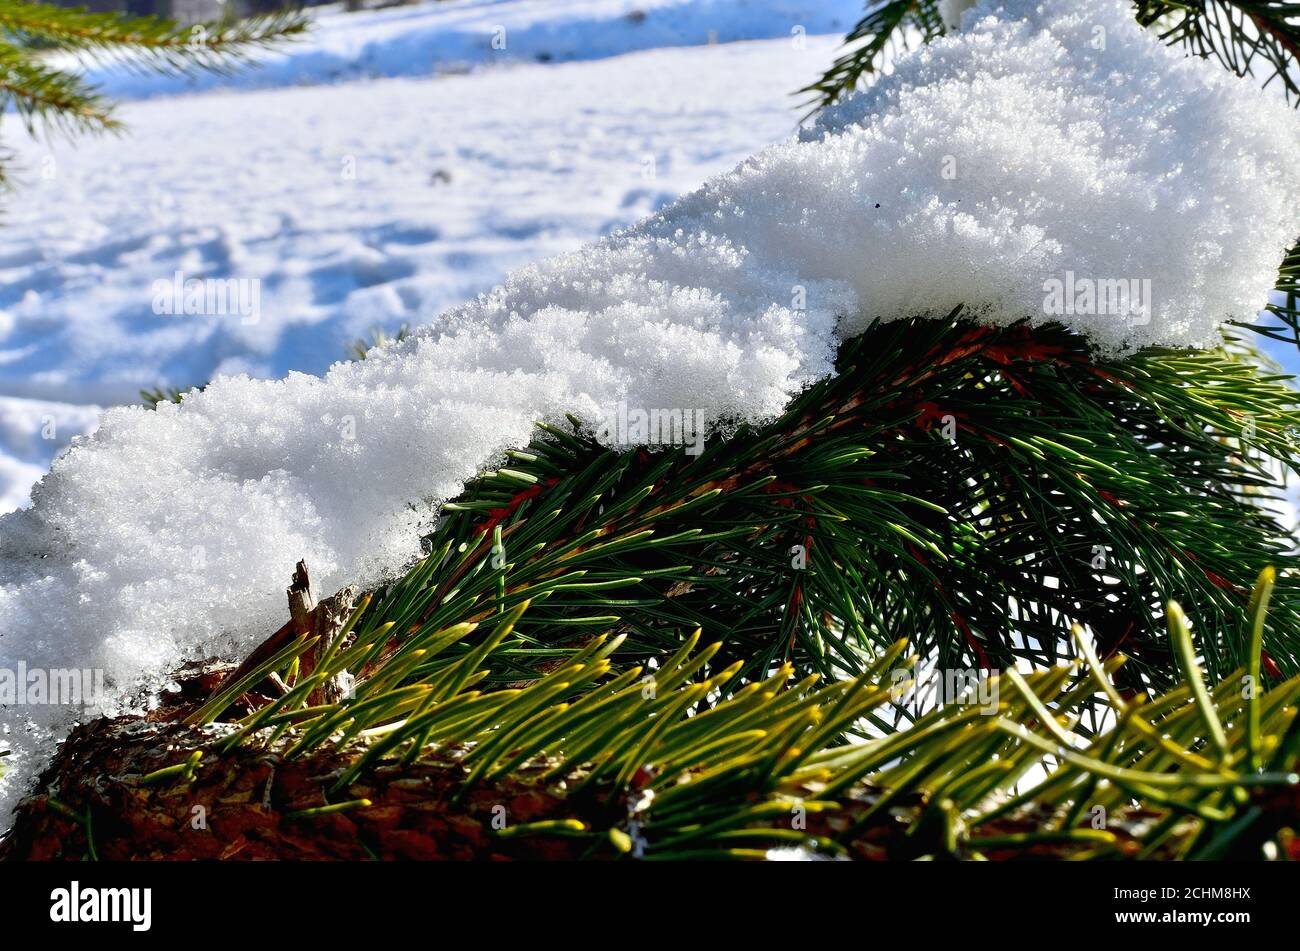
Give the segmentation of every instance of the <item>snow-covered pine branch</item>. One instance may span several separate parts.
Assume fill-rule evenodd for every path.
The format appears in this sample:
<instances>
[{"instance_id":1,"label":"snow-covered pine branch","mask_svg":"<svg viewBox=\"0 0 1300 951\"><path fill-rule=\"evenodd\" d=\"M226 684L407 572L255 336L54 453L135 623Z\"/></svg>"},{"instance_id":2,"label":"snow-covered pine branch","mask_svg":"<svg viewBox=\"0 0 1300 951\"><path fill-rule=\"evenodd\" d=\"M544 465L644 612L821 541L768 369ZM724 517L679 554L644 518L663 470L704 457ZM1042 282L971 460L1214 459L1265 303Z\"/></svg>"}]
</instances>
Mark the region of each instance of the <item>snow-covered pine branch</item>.
<instances>
[{"instance_id":1,"label":"snow-covered pine branch","mask_svg":"<svg viewBox=\"0 0 1300 951\"><path fill-rule=\"evenodd\" d=\"M1108 355L1151 344L1199 346L1213 343L1223 320L1252 315L1265 301L1300 208L1295 116L1285 106L1208 62L1184 58L1135 25L1121 0L1067 0L1045 5L1019 0L967 12L964 30L915 53L867 92L831 110L799 140L773 147L635 227L576 253L519 271L500 290L445 315L401 345L334 368L322 379L294 373L282 381L223 378L179 405L111 410L97 434L77 444L35 490L33 507L0 520L0 667L103 668L111 689L94 711L117 712L145 701L183 657L240 654L280 623L284 579L299 559L308 558L323 590L386 578L413 560L440 507L478 470L529 439L533 422L571 412L595 422L618 406L696 408L710 421L770 419L803 386L830 373L837 343L877 318L948 312L959 304L989 323L1065 319ZM0 800L4 815L72 719L66 707L9 707L3 715L15 751ZM1150 280L1146 314L1054 314L1043 305L1047 285L1072 280Z\"/></svg>"}]
</instances>

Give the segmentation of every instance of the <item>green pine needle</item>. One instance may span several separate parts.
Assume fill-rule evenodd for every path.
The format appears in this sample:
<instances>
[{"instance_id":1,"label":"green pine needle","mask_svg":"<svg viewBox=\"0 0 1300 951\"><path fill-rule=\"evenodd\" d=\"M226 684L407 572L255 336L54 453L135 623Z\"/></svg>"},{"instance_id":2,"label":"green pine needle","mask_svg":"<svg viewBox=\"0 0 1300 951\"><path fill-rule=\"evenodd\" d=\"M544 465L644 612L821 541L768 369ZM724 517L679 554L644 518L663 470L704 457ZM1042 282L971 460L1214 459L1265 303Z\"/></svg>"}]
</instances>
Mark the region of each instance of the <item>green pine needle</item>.
<instances>
[{"instance_id":1,"label":"green pine needle","mask_svg":"<svg viewBox=\"0 0 1300 951\"><path fill-rule=\"evenodd\" d=\"M248 717L232 743L265 745L293 759L347 749L352 761L325 794L342 795L376 769L414 762L458 771L460 794L498 784L536 783L551 797L572 797L574 811L499 830L501 836L555 836L588 839L594 854L654 859L703 857L763 858L769 849L793 847L831 856L859 855L887 825L901 823L887 848L921 857L1000 857L1047 848L1077 858L1227 854L1277 835L1256 795L1300 786L1293 760L1276 762L1296 728L1300 677L1290 679L1246 705L1243 669L1209 692L1192 657L1188 684L1147 702L1115 707L1111 727L1092 735L1073 728L1086 708L1106 695L1122 660L1086 661L1108 690L1064 667L990 677L997 704L982 708L961 697L891 731L846 745L843 741L871 716L895 709L897 692L887 673L904 652L902 641L857 678L819 685L813 676L793 683L790 664L734 686L728 698L700 705L737 677L739 664L719 668L717 644L701 652L696 635L644 677L640 665L619 671L611 662L620 639L600 636L569 652L561 665L525 685L483 693L475 686L508 655L511 632L527 612L520 607L481 640L474 629L430 633L394 647L366 674L357 659L371 652L371 639L361 634L326 664L330 672L352 665L363 672L354 696L324 707L305 707L307 692L295 691ZM363 816L371 801L355 798L293 813L289 818L307 819L347 811ZM1192 644L1180 614L1170 611L1170 633L1181 653ZM1263 626L1265 578L1252 601L1252 626ZM1248 769L1255 746L1274 764L1265 770ZM360 607L351 629L363 632L372 606ZM450 649L461 637L478 645L457 657ZM1199 754L1208 746L1220 753L1212 763ZM183 771L183 764L159 771L159 778Z\"/></svg>"},{"instance_id":2,"label":"green pine needle","mask_svg":"<svg viewBox=\"0 0 1300 951\"><path fill-rule=\"evenodd\" d=\"M130 69L180 74L202 71L227 73L249 62L251 54L302 34L310 21L297 11L283 11L246 19L186 27L153 17L138 17L116 12L95 12L21 0L0 0L0 107L13 107L30 132L75 134L117 132L123 127L113 114L113 104L77 72L54 67L46 60L51 53L70 53L85 65L108 62Z\"/></svg>"}]
</instances>

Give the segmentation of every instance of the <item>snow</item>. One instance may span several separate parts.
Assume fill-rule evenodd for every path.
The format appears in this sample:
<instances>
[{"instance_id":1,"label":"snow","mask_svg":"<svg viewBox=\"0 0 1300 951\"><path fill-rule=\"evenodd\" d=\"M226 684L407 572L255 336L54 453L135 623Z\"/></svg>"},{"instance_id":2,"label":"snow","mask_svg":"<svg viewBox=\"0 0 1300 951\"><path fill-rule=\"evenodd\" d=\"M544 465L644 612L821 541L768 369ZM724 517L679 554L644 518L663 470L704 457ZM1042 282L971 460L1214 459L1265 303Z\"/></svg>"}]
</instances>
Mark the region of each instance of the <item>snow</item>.
<instances>
[{"instance_id":1,"label":"snow","mask_svg":"<svg viewBox=\"0 0 1300 951\"><path fill-rule=\"evenodd\" d=\"M57 460L33 494L33 506L0 520L0 667L102 667L114 689L100 709L124 709L186 656L237 655L280 625L285 578L305 556L323 590L387 577L417 556L419 538L468 477L529 437L532 422L574 412L596 425L618 407L694 409L713 424L770 418L804 385L829 373L836 343L871 320L966 306L989 322L1044 321L1047 281L1155 280L1147 314L1071 313L1066 318L1108 353L1149 343L1208 344L1225 318L1252 314L1267 297L1300 197L1300 177L1287 156L1295 141L1295 116L1212 64L1182 59L1132 24L1120 0L1062 0L1043 10L1019 1L993 19L989 2L964 16L962 32L899 64L896 72L801 137L769 148L630 229L514 272L500 287L436 318L408 341L316 376L293 372L281 381L229 375L177 405L110 409L97 432ZM205 276L205 253L221 262L280 259L283 279L265 290L258 308L313 320L329 290L392 286L348 300L347 313L382 317L406 284L437 262L407 248L436 242L393 240L420 228L456 229L399 169L379 164L362 197L322 190L321 172L308 164L300 173L312 205L272 211L190 238L183 270ZM524 154L536 113L555 108L539 85L566 68L577 82L615 82L631 59L597 75L576 64L461 80L511 82L509 121L494 136ZM56 707L9 715L19 762L4 791L9 801L68 722ZM168 236L121 242L119 259L167 281L178 255ZM298 131L302 118L283 98L259 116L248 92L231 106L266 151L259 121ZM287 331L241 317L222 324L250 353L271 352ZM791 63L765 45L712 88L734 96L750 77ZM353 200L403 209L402 226L378 239L350 215ZM245 188L267 194L285 180L286 168L257 157ZM536 185L515 181L490 221L508 220ZM194 322L169 323L141 361L169 351ZM413 85L385 87L393 109L412 115ZM658 51L628 86L664 74L668 52ZM84 359L113 339L85 322ZM679 114L669 108L620 135L643 135ZM471 159L491 136L482 125L459 145ZM598 165L573 174L574 189L599 187ZM318 162L327 167L348 145L328 147ZM688 87L704 94L703 71ZM190 173L216 175L199 160Z\"/></svg>"},{"instance_id":2,"label":"snow","mask_svg":"<svg viewBox=\"0 0 1300 951\"><path fill-rule=\"evenodd\" d=\"M1164 46L1132 22L1130 6L1110 0L1101 3L1055 2L1025 19L988 15L1003 5L988 1L963 15L964 32L941 39L897 64L894 76L825 113L805 137L810 145L831 134L801 177L780 154L761 161L769 178L813 183L789 187L790 207L810 208L804 227L832 238L810 255L834 255L829 270L856 274L863 318L914 312L943 313L963 303L996 324L1031 315L1035 324L1060 319L1086 333L1103 353L1118 354L1148 345L1206 346L1216 342L1220 325L1229 318L1253 319L1274 285L1281 257L1295 238L1294 210L1300 203L1296 116L1279 99L1235 78L1218 66ZM1145 309L1101 306L1102 282L1132 283ZM883 203L875 214L835 197L852 190ZM1031 11L1031 4L1008 4L1007 9ZM810 174L813 163L832 172Z\"/></svg>"}]
</instances>

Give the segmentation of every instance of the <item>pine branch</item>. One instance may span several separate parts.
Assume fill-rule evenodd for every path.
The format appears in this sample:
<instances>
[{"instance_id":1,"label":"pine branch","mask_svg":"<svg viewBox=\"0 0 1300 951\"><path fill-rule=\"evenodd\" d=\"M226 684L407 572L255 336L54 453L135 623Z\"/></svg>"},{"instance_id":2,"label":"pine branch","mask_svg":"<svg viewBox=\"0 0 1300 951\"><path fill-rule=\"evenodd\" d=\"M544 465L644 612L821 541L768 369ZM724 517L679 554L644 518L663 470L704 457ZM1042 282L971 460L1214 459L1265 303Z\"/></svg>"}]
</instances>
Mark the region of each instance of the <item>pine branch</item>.
<instances>
[{"instance_id":1,"label":"pine branch","mask_svg":"<svg viewBox=\"0 0 1300 951\"><path fill-rule=\"evenodd\" d=\"M93 12L19 0L0 0L0 27L8 36L8 42L18 48L91 54L95 59L119 62L129 67L171 73L186 73L198 70L227 72L257 49L267 49L282 41L304 33L310 21L298 11L279 11L243 20L185 26L154 17L138 17L116 12Z\"/></svg>"},{"instance_id":2,"label":"pine branch","mask_svg":"<svg viewBox=\"0 0 1300 951\"><path fill-rule=\"evenodd\" d=\"M142 403L149 408L154 409L161 403L172 403L181 404L186 391L174 386L159 386L148 389L141 389L139 393Z\"/></svg>"},{"instance_id":3,"label":"pine branch","mask_svg":"<svg viewBox=\"0 0 1300 951\"><path fill-rule=\"evenodd\" d=\"M919 33L922 45L945 33L945 27L939 14L937 0L871 0L863 17L846 36L844 46L855 46L836 59L819 80L797 92L811 94L810 106L813 112L831 104L855 89L864 78L879 71L889 54L910 49L909 30Z\"/></svg>"},{"instance_id":4,"label":"pine branch","mask_svg":"<svg viewBox=\"0 0 1300 951\"><path fill-rule=\"evenodd\" d=\"M1270 301L1260 316L1268 315L1280 321L1280 325L1264 322L1252 324L1238 323L1268 338L1292 344L1300 350L1300 243L1296 243L1286 255L1280 268L1278 281Z\"/></svg>"},{"instance_id":5,"label":"pine branch","mask_svg":"<svg viewBox=\"0 0 1300 951\"><path fill-rule=\"evenodd\" d=\"M50 52L72 53L84 62L112 62L132 69L184 74L199 70L226 73L247 62L254 51L264 49L304 32L308 21L298 12L279 12L241 21L185 27L151 17L133 17L114 12L97 13L20 0L0 0L0 109L14 108L32 135L39 129L67 134L115 132L122 128L112 111L112 103L80 75L48 65L41 57ZM4 170L0 164L0 186L4 185Z\"/></svg>"},{"instance_id":6,"label":"pine branch","mask_svg":"<svg viewBox=\"0 0 1300 951\"><path fill-rule=\"evenodd\" d=\"M1064 857L1093 859L1259 857L1264 847L1297 852L1285 829L1296 804L1300 677L1265 692L1259 687L1261 638L1274 575L1264 571L1251 600L1252 662L1211 691L1205 685L1180 608L1168 606L1170 644L1184 671L1184 684L1147 704L1124 699L1111 678L1123 659L1099 662L1086 635L1076 630L1087 677L1065 667L991 677L902 729L847 746L840 741L862 719L897 706L911 664L900 641L855 679L818 685L814 676L792 683L789 664L744 684L716 704L707 699L738 676L741 664L720 665L718 644L699 651L697 632L652 671L611 666L619 640L597 637L539 680L518 688L482 692L527 606L516 608L485 638L468 625L398 644L343 700L309 706L315 688L344 664L360 670L379 639L357 636L286 694L250 712L236 727L200 728L124 721L93 724L74 733L35 795L19 806L15 830L2 846L6 858L146 857L381 858L768 858L777 849L863 859ZM1071 727L1098 693L1109 705L1112 726L1092 737ZM242 678L190 722L206 722L243 688ZM191 803L211 803L210 825L194 830ZM475 642L474 651L446 660L453 642ZM360 631L364 603L345 628Z\"/></svg>"},{"instance_id":7,"label":"pine branch","mask_svg":"<svg viewBox=\"0 0 1300 951\"><path fill-rule=\"evenodd\" d=\"M1227 353L1152 351L1124 361L1096 361L1081 339L1063 330L988 329L953 319L880 325L842 348L839 375L807 390L773 424L710 440L697 458L681 448L618 453L579 430L545 429L527 450L510 454L509 467L473 482L429 540L430 555L398 583L375 593L377 607L362 621L366 634L388 623L399 639L465 622L486 623L528 599L534 602L504 681L528 679L539 664L569 652L553 632L615 628L629 637L622 651L634 660L674 649L681 630L700 627L754 677L785 660L828 677L852 676L901 635L948 667L1003 668L1024 660L1041 668L1071 656L1070 626L1077 621L1095 631L1104 654L1127 653L1126 687L1142 691L1170 686L1172 665L1159 620L1164 597L1173 595L1201 619L1201 648L1213 679L1225 676L1242 663L1241 617L1251 579L1268 563L1282 569L1285 592L1266 645L1271 664L1287 675L1300 670L1300 565L1287 531L1257 506L1259 497L1281 491L1268 459L1295 462L1300 413L1296 392Z\"/></svg>"},{"instance_id":8,"label":"pine branch","mask_svg":"<svg viewBox=\"0 0 1300 951\"><path fill-rule=\"evenodd\" d=\"M1265 88L1276 79L1283 88L1286 96L1300 107L1300 8L1300 4L1278 0L1182 0L1135 0L1138 22L1157 31L1163 41L1184 46L1195 55L1207 58L1212 56L1238 76L1256 76L1259 69L1267 70L1262 83Z\"/></svg>"},{"instance_id":9,"label":"pine branch","mask_svg":"<svg viewBox=\"0 0 1300 951\"><path fill-rule=\"evenodd\" d=\"M77 76L47 67L25 56L13 47L0 44L0 94L6 102L11 102L31 133L39 123L69 133L118 131L122 125L112 116L109 102Z\"/></svg>"},{"instance_id":10,"label":"pine branch","mask_svg":"<svg viewBox=\"0 0 1300 951\"><path fill-rule=\"evenodd\" d=\"M372 328L368 338L359 338L345 349L345 359L354 360L365 360L370 351L403 342L412 333L408 324L402 323L394 334L390 335L380 327Z\"/></svg>"}]
</instances>

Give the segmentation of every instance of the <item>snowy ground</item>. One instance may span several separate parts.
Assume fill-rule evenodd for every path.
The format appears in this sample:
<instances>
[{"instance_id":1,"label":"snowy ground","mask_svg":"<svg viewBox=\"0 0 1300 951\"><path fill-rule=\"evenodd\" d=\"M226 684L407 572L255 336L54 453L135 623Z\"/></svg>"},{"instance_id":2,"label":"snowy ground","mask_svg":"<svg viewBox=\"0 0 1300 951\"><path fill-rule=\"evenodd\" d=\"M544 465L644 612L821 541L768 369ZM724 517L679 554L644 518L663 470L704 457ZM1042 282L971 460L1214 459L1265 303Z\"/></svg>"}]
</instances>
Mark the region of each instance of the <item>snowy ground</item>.
<instances>
[{"instance_id":1,"label":"snowy ground","mask_svg":"<svg viewBox=\"0 0 1300 951\"><path fill-rule=\"evenodd\" d=\"M233 84L243 88L312 84L367 77L420 76L465 72L485 66L524 61L557 62L598 59L634 51L821 34L844 35L863 12L860 0L538 0L448 0L347 15L338 7L315 8L316 23L308 40L278 51L257 55L263 68L228 79L207 73L192 79L164 79L96 68L90 74L115 96L133 98L172 94Z\"/></svg>"},{"instance_id":2,"label":"snowy ground","mask_svg":"<svg viewBox=\"0 0 1300 951\"><path fill-rule=\"evenodd\" d=\"M319 374L371 329L415 325L497 283L510 270L633 222L795 128L800 100L790 94L824 69L860 4L855 0L816 3L799 0L582 0L563 3L510 0L492 3L448 3L353 15L327 13L312 38L226 87L190 95L177 80L96 73L111 94L130 99L120 112L130 129L126 137L51 143L12 139L22 185L6 203L0 235L0 513L24 505L29 487L73 436L94 428L97 406L136 401L140 387L197 385L229 371L276 378L293 369ZM196 278L239 279L246 306L222 317L156 314L156 283L174 280ZM505 27L505 51L491 49L497 27Z\"/></svg>"}]
</instances>

